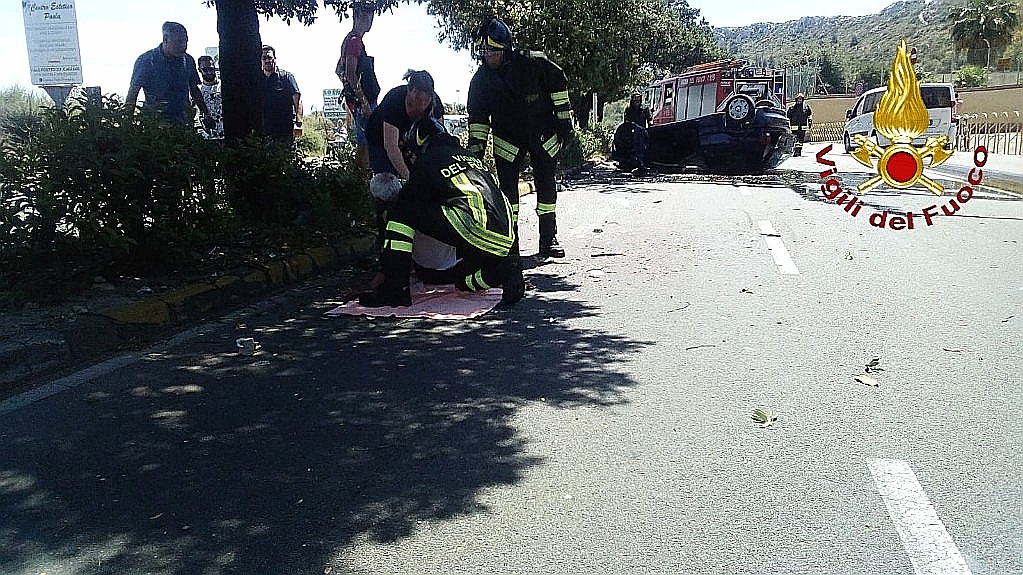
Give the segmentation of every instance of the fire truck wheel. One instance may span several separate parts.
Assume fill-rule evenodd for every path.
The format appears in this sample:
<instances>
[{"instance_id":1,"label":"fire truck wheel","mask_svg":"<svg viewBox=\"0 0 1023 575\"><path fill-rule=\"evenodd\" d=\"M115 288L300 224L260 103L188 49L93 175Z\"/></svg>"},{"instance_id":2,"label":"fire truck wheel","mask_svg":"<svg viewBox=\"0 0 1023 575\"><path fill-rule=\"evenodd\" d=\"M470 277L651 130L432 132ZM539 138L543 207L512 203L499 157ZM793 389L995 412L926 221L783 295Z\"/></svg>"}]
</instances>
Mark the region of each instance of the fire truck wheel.
<instances>
[{"instance_id":1,"label":"fire truck wheel","mask_svg":"<svg viewBox=\"0 0 1023 575\"><path fill-rule=\"evenodd\" d=\"M725 113L726 121L730 124L741 124L751 120L755 112L755 105L753 99L744 94L737 94L726 102Z\"/></svg>"}]
</instances>

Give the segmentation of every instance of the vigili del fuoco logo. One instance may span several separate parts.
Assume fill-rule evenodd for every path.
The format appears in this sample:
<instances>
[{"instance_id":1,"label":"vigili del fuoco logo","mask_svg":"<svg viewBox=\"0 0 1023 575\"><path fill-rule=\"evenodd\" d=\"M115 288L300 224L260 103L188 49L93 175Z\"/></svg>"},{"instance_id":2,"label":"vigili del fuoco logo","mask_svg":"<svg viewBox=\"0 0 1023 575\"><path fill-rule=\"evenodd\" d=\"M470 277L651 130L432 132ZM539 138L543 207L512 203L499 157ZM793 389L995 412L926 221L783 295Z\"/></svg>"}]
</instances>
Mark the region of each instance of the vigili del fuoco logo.
<instances>
[{"instance_id":1,"label":"vigili del fuoco logo","mask_svg":"<svg viewBox=\"0 0 1023 575\"><path fill-rule=\"evenodd\" d=\"M928 129L929 119L906 41L901 40L889 76L888 86L878 102L873 121L875 131L884 136L892 143L888 146L881 146L863 134L853 136L857 149L850 155L860 163L875 170L878 174L857 185L857 194L867 192L882 184L897 189L905 189L920 184L936 196L944 196L945 191L942 185L925 174L925 169L941 165L953 155L948 135L928 136L921 147L913 146L913 141ZM894 214L887 211L876 212L867 218L872 226L896 230L913 229L919 224L928 227L934 224L934 218L940 214L952 216L973 197L973 186L979 185L983 179L983 168L988 158L987 149L980 145L974 152L974 168L970 170L967 179L969 185L965 185L947 202L926 207L917 215L911 211ZM831 168L820 173L823 183L820 190L826 199L834 201L853 217L857 217L864 203L856 195L844 191L836 177L835 162L825 159L833 146L829 144L817 154L817 162ZM922 216L923 222L913 219Z\"/></svg>"}]
</instances>

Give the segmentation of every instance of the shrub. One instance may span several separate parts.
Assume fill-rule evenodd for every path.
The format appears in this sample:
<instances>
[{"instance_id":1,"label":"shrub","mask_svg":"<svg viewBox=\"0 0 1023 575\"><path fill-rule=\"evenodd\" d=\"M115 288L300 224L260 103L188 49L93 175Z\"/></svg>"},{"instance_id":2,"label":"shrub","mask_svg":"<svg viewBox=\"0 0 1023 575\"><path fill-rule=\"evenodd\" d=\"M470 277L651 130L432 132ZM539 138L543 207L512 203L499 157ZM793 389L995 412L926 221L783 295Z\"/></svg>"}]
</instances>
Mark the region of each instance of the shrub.
<instances>
[{"instance_id":1,"label":"shrub","mask_svg":"<svg viewBox=\"0 0 1023 575\"><path fill-rule=\"evenodd\" d=\"M129 116L118 101L107 99L100 106L77 103L62 110L47 109L28 114L11 114L0 123L0 268L6 276L61 261L114 261L130 258L152 267L196 259L215 239L245 226L312 221L329 232L344 231L373 220L365 189L365 176L355 168L352 155L343 151L330 163L301 160L292 148L255 138L229 143L203 140L193 129L169 125L148 112Z\"/></svg>"},{"instance_id":2,"label":"shrub","mask_svg":"<svg viewBox=\"0 0 1023 575\"><path fill-rule=\"evenodd\" d=\"M956 86L960 88L967 87L979 87L986 86L988 81L987 74L983 67L975 65L965 65L956 72Z\"/></svg>"}]
</instances>

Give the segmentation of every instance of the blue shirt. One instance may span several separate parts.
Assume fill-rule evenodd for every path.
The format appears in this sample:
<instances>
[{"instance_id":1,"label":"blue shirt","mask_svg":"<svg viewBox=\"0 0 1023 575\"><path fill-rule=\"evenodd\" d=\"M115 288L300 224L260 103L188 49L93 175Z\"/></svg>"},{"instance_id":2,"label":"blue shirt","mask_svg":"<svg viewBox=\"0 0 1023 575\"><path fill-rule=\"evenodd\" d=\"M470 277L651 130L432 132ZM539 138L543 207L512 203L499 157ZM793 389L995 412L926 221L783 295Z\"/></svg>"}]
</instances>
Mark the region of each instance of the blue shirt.
<instances>
[{"instance_id":1,"label":"blue shirt","mask_svg":"<svg viewBox=\"0 0 1023 575\"><path fill-rule=\"evenodd\" d=\"M165 119L184 125L192 125L194 117L190 99L190 88L199 84L200 80L194 59L187 53L179 57L168 57L159 46L154 49L143 53L135 62L130 85L140 87L145 95L144 107L149 108L156 106L160 108Z\"/></svg>"}]
</instances>

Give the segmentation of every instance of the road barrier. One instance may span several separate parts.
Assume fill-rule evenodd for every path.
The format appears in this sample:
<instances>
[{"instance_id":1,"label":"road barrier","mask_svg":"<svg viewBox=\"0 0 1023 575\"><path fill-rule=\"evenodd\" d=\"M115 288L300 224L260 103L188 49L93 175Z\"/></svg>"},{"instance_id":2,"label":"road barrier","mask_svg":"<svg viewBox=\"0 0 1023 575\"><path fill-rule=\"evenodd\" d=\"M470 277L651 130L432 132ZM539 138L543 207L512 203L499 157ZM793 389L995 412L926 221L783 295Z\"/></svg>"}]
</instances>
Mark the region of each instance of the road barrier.
<instances>
[{"instance_id":1,"label":"road barrier","mask_svg":"<svg viewBox=\"0 0 1023 575\"><path fill-rule=\"evenodd\" d=\"M1018 155L1023 154L1023 123L1021 123L1020 111L971 114L961 116L955 146L956 151L971 151L983 145L990 153Z\"/></svg>"}]
</instances>

